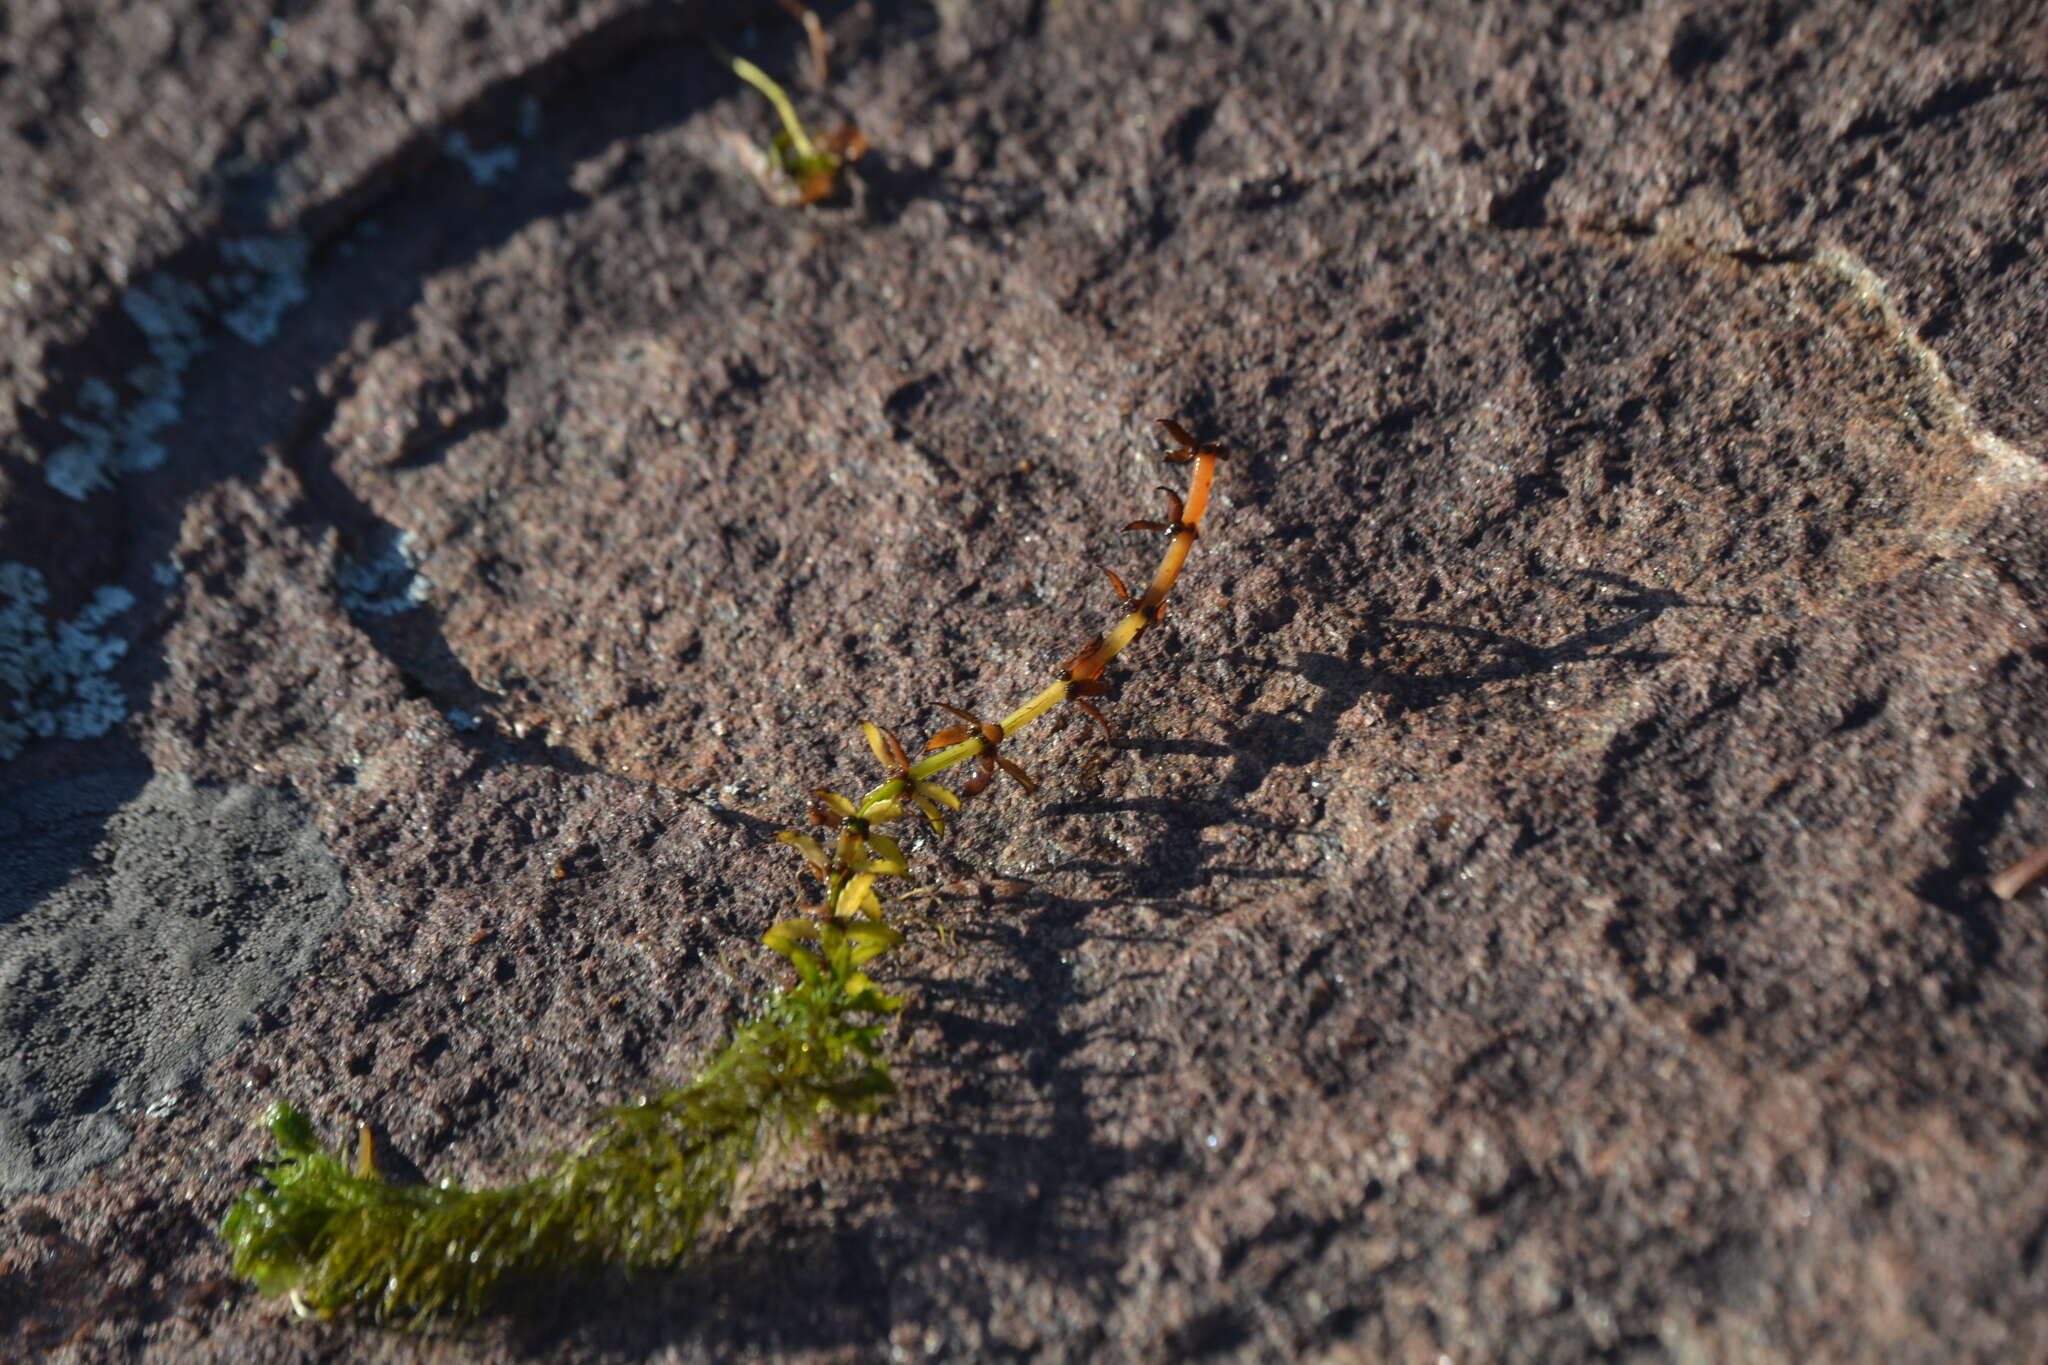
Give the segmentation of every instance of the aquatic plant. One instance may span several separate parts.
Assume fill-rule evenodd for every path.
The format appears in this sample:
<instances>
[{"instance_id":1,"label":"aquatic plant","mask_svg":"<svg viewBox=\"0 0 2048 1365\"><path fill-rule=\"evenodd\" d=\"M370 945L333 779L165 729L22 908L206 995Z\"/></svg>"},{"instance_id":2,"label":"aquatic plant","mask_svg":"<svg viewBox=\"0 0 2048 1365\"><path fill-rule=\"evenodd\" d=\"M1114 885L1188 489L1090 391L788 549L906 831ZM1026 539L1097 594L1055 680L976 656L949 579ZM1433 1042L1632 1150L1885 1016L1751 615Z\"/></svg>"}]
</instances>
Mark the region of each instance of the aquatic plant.
<instances>
[{"instance_id":1,"label":"aquatic plant","mask_svg":"<svg viewBox=\"0 0 2048 1365\"><path fill-rule=\"evenodd\" d=\"M1198 442L1178 423L1162 420L1170 460L1195 464L1186 497L1167 490L1169 518L1132 522L1129 528L1169 538L1160 566L1140 595L1107 570L1127 613L1065 662L1056 680L997 722L941 702L961 723L934 732L916 760L892 730L864 721L862 734L884 777L858 800L821 787L812 790L808 828L780 832L823 890L822 900L775 924L763 942L787 961L795 977L684 1086L611 1110L582 1148L549 1157L524 1181L486 1188L398 1183L379 1173L366 1128L355 1159L321 1148L306 1117L283 1103L267 1119L281 1158L233 1205L222 1227L237 1275L311 1316L355 1311L381 1322L415 1329L460 1324L505 1302L508 1291L616 1269L643 1270L675 1266L690 1254L706 1222L725 1208L740 1174L778 1142L804 1138L826 1115L872 1113L894 1093L880 1039L904 998L885 993L868 974L871 964L903 941L880 889L909 876L909 858L885 826L921 815L941 835L947 818L1006 774L1030 793L1036 785L1005 749L1021 730L1063 704L1110 728L1096 704L1109 663L1164 615L1167 599L1198 537L1222 445ZM976 771L957 793L934 780L940 772L973 761Z\"/></svg>"}]
</instances>

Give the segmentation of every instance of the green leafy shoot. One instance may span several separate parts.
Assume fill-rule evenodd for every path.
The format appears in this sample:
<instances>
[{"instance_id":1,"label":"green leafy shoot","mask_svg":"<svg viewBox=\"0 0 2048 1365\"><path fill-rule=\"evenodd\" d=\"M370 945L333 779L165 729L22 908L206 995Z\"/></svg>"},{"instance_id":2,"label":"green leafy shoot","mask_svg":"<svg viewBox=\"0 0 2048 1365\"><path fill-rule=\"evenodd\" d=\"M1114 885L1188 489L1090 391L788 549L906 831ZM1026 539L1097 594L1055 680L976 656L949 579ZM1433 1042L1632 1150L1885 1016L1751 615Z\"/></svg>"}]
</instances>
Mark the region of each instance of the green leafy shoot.
<instances>
[{"instance_id":1,"label":"green leafy shoot","mask_svg":"<svg viewBox=\"0 0 2048 1365\"><path fill-rule=\"evenodd\" d=\"M918 923L908 908L928 887L884 901L881 888L910 874L909 858L882 826L920 813L938 836L951 815L1006 773L1030 794L1037 784L999 748L1060 703L1070 703L1110 730L1093 700L1108 690L1101 676L1122 650L1163 618L1165 602L1199 533L1221 445L1197 443L1179 424L1162 420L1171 460L1196 463L1186 498L1169 493L1170 520L1132 525L1170 538L1164 557L1145 591L1134 597L1119 575L1108 573L1127 614L1063 664L1058 679L997 723L945 705L963 723L934 733L916 762L894 732L869 722L861 728L885 780L858 800L821 787L811 790L810 831L779 833L825 890L823 901L775 924L763 942L787 961L796 978L739 1030L688 1085L608 1112L594 1136L575 1152L547 1157L529 1179L491 1188L396 1183L377 1172L366 1130L357 1162L321 1148L306 1117L282 1103L267 1118L280 1158L229 1211L222 1228L236 1274L312 1317L354 1310L380 1322L418 1330L462 1324L508 1301L508 1295L610 1270L641 1271L673 1267L690 1256L707 1221L724 1211L742 1171L762 1160L773 1143L805 1138L826 1115L873 1113L894 1093L880 1044L887 1022L906 1002L878 988L866 968L903 941L888 912ZM978 771L958 794L933 780L936 773L973 760Z\"/></svg>"},{"instance_id":2,"label":"green leafy shoot","mask_svg":"<svg viewBox=\"0 0 2048 1365\"><path fill-rule=\"evenodd\" d=\"M867 139L858 127L848 125L815 140L804 127L785 89L757 65L713 42L709 48L722 64L765 96L774 108L782 125L763 156L758 151L750 158L756 178L779 198L807 205L831 199L837 192L843 167L860 159L868 149Z\"/></svg>"},{"instance_id":3,"label":"green leafy shoot","mask_svg":"<svg viewBox=\"0 0 2048 1365\"><path fill-rule=\"evenodd\" d=\"M267 1119L281 1159L233 1206L222 1227L236 1273L268 1296L287 1295L302 1315L323 1316L351 1308L383 1323L415 1329L476 1318L516 1289L534 1290L611 1267L631 1271L674 1266L693 1247L705 1220L724 1210L740 1172L774 1140L804 1137L825 1113L872 1113L894 1092L878 1043L887 1018L904 1003L877 988L860 966L901 939L892 928L873 923L851 928L807 922L800 931L781 925L766 941L794 965L800 982L778 994L762 1015L743 1026L690 1084L613 1110L582 1150L549 1159L538 1175L493 1189L397 1183L319 1147L309 1122L287 1103L274 1106Z\"/></svg>"}]
</instances>

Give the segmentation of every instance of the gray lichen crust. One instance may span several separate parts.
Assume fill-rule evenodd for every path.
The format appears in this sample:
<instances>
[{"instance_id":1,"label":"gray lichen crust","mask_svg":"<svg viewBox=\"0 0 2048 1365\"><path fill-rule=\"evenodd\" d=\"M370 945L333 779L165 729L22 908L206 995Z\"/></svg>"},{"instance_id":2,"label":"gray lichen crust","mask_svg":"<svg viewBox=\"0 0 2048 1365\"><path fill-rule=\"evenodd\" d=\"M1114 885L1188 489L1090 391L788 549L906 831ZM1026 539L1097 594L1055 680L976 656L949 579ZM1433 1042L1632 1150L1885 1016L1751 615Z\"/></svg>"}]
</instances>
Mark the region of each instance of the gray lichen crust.
<instances>
[{"instance_id":1,"label":"gray lichen crust","mask_svg":"<svg viewBox=\"0 0 2048 1365\"><path fill-rule=\"evenodd\" d=\"M38 570L20 563L0 563L0 762L15 757L29 738L91 738L103 735L126 718L126 698L107 674L127 649L127 641L103 633L110 621L135 604L132 594L117 585L102 586L74 618L51 627L41 611L49 596L46 583Z\"/></svg>"},{"instance_id":2,"label":"gray lichen crust","mask_svg":"<svg viewBox=\"0 0 2048 1365\"><path fill-rule=\"evenodd\" d=\"M182 776L117 771L12 792L0 814L0 1116L0 1192L44 1192L64 1188L128 1146L130 1114L175 1105L177 1092L233 1041L256 1008L277 996L305 970L346 899L341 876L300 806L285 794L258 786L203 787Z\"/></svg>"}]
</instances>

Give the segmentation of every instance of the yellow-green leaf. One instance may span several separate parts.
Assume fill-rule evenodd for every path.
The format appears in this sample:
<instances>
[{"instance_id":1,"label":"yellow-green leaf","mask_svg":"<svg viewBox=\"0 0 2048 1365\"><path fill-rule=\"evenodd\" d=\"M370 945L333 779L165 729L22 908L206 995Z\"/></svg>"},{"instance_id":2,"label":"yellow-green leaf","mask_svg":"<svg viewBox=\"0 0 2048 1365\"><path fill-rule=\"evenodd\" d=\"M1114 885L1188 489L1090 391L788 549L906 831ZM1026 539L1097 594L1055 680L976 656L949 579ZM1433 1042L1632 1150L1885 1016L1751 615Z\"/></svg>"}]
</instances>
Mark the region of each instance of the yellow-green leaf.
<instances>
[{"instance_id":1,"label":"yellow-green leaf","mask_svg":"<svg viewBox=\"0 0 2048 1365\"><path fill-rule=\"evenodd\" d=\"M804 916L786 919L777 923L764 938L764 943L778 951L783 951L784 947L802 941L818 939L822 926L818 920Z\"/></svg>"},{"instance_id":2,"label":"yellow-green leaf","mask_svg":"<svg viewBox=\"0 0 2048 1365\"><path fill-rule=\"evenodd\" d=\"M880 764L886 769L893 770L896 764L879 727L868 721L862 721L862 729L868 744Z\"/></svg>"},{"instance_id":3,"label":"yellow-green leaf","mask_svg":"<svg viewBox=\"0 0 2048 1365\"><path fill-rule=\"evenodd\" d=\"M869 961L901 943L903 938L902 933L886 923L870 921L850 924L845 932L853 944L851 962L857 966Z\"/></svg>"},{"instance_id":4,"label":"yellow-green leaf","mask_svg":"<svg viewBox=\"0 0 2048 1365\"><path fill-rule=\"evenodd\" d=\"M915 785L915 789L918 794L943 805L948 809L956 812L960 809L961 801L957 795L938 783L929 781L918 781Z\"/></svg>"},{"instance_id":5,"label":"yellow-green leaf","mask_svg":"<svg viewBox=\"0 0 2048 1365\"><path fill-rule=\"evenodd\" d=\"M815 984L819 978L821 964L814 954L801 945L803 940L816 938L817 934L816 922L804 919L794 919L780 922L764 936L763 943L787 959L805 982Z\"/></svg>"},{"instance_id":6,"label":"yellow-green leaf","mask_svg":"<svg viewBox=\"0 0 2048 1365\"><path fill-rule=\"evenodd\" d=\"M827 789L819 788L813 790L812 794L834 812L844 818L850 818L858 813L855 803L845 796Z\"/></svg>"},{"instance_id":7,"label":"yellow-green leaf","mask_svg":"<svg viewBox=\"0 0 2048 1365\"><path fill-rule=\"evenodd\" d=\"M809 836L793 830L778 831L778 839L796 849L812 864L822 871L829 867L830 860L817 840Z\"/></svg>"},{"instance_id":8,"label":"yellow-green leaf","mask_svg":"<svg viewBox=\"0 0 2048 1365\"><path fill-rule=\"evenodd\" d=\"M863 872L850 879L842 889L834 912L843 917L863 910L868 902L874 901L879 909L879 904L871 889L876 876L872 872Z\"/></svg>"},{"instance_id":9,"label":"yellow-green leaf","mask_svg":"<svg viewBox=\"0 0 2048 1365\"><path fill-rule=\"evenodd\" d=\"M875 856L868 868L879 875L902 877L908 872L907 859L898 844L888 836L871 831L866 839Z\"/></svg>"}]
</instances>

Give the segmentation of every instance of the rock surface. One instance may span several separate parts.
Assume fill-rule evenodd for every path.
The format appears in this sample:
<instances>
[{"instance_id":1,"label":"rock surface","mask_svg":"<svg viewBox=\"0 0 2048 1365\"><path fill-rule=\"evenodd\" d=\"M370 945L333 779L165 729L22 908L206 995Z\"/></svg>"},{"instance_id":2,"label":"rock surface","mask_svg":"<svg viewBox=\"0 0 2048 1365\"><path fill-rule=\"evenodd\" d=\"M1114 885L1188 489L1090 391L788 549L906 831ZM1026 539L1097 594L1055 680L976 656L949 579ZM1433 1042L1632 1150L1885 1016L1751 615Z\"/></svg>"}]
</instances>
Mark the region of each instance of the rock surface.
<instances>
[{"instance_id":1,"label":"rock surface","mask_svg":"<svg viewBox=\"0 0 2048 1365\"><path fill-rule=\"evenodd\" d=\"M100 773L269 790L315 826L348 899L310 966L160 1113L118 1115L128 1146L70 1188L13 1198L0 1228L0 1312L10 1353L269 1360L874 1358L2029 1359L2048 1345L2048 937L2039 893L2001 902L1986 879L2048 837L2048 544L2048 36L2034 7L1629 7L988 3L830 8L832 84L805 87L800 33L769 6L752 47L820 126L851 117L876 143L841 205L779 208L734 167L730 136L766 137L768 112L693 40L700 6L301 6L273 22L244 7L173 0L98 16L31 4L0 28L0 190L0 557L42 575L41 641L84 613L127 647L54 666L1 653L0 709L105 676L132 712L106 733L29 738L0 773L0 806ZM698 1268L425 1346L347 1322L307 1325L230 1281L213 1228L262 1155L261 1107L290 1096L332 1135L361 1118L431 1176L502 1180L609 1104L686 1074L775 975L757 940L798 891L779 829L813 786L864 775L858 720L936 728L935 698L993 709L1022 698L1115 609L1094 564L1141 572L1151 553L1117 528L1156 509L1144 419L1169 413L1239 450L1167 623L1123 667L1114 748L1077 728L1017 744L1044 790L991 795L924 864L942 895L895 971L917 999L892 1047L903 1099L752 1182Z\"/></svg>"},{"instance_id":2,"label":"rock surface","mask_svg":"<svg viewBox=\"0 0 2048 1365\"><path fill-rule=\"evenodd\" d=\"M116 772L11 792L11 826L0 832L11 883L0 895L0 1094L0 1190L10 1194L67 1187L126 1146L133 1114L159 1117L179 1102L179 1091L236 1041L253 1012L278 1006L283 991L303 974L344 905L342 878L297 805L270 787L201 788L181 776Z\"/></svg>"}]
</instances>

